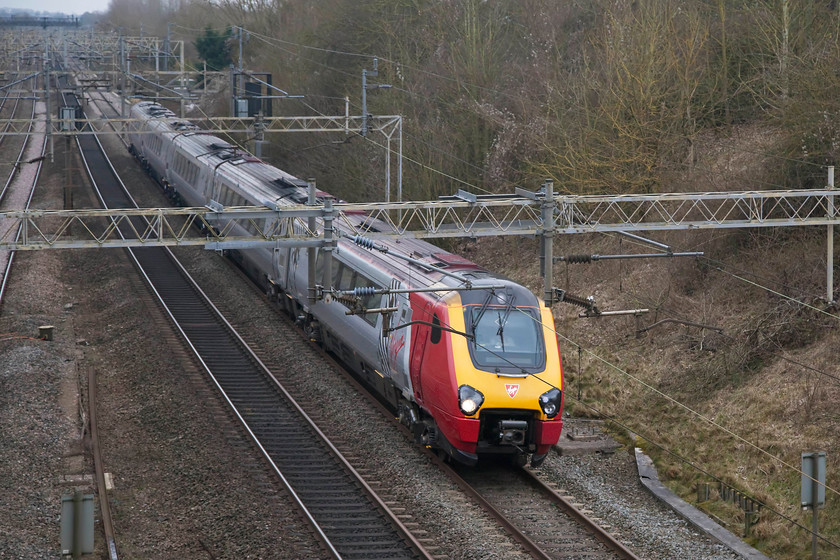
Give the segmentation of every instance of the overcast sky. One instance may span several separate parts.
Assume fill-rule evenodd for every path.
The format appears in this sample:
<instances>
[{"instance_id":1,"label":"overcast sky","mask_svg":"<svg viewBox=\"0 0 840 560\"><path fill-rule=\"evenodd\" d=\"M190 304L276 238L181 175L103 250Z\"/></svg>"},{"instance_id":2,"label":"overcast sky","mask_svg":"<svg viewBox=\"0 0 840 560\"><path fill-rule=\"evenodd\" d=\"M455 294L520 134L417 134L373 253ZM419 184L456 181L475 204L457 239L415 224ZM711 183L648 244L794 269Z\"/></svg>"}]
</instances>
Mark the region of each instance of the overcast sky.
<instances>
[{"instance_id":1,"label":"overcast sky","mask_svg":"<svg viewBox=\"0 0 840 560\"><path fill-rule=\"evenodd\" d=\"M109 0L74 0L70 1L64 0L0 0L0 8L17 8L28 9L36 11L57 12L62 12L69 15L73 14L80 15L86 12L91 12L98 11L103 12L107 10Z\"/></svg>"}]
</instances>

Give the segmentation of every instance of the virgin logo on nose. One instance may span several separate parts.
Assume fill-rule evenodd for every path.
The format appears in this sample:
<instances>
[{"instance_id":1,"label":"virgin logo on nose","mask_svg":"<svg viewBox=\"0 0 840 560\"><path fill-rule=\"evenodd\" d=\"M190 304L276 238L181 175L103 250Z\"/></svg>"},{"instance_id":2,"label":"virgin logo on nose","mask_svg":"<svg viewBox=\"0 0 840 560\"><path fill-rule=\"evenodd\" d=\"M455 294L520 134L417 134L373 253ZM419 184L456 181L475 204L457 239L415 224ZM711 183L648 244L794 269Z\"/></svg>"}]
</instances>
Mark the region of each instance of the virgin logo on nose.
<instances>
[{"instance_id":1,"label":"virgin logo on nose","mask_svg":"<svg viewBox=\"0 0 840 560\"><path fill-rule=\"evenodd\" d=\"M505 384L505 388L507 392L508 395L512 398L514 398L518 392L519 388L519 384Z\"/></svg>"}]
</instances>

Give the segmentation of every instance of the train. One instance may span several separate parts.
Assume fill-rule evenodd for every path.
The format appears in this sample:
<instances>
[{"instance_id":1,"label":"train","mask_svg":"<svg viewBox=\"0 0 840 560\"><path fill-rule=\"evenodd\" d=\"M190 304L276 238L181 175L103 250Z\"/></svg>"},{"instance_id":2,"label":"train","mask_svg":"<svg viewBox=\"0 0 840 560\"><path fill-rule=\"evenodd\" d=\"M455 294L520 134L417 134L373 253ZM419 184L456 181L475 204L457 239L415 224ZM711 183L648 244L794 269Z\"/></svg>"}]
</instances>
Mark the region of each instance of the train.
<instances>
[{"instance_id":1,"label":"train","mask_svg":"<svg viewBox=\"0 0 840 560\"><path fill-rule=\"evenodd\" d=\"M564 394L562 364L551 310L527 288L423 240L408 237L366 238L350 234L349 225L363 231L387 231L388 226L359 211L345 213L335 247L330 251L297 247L243 248L228 253L270 296L282 304L313 338L348 367L390 405L418 443L430 447L447 460L474 466L481 458L495 456L522 465L540 466L562 433ZM193 125L154 101L133 103L128 133L129 149L175 204L191 206L249 206L298 207L308 201L308 183ZM309 269L313 266L323 297L313 298ZM256 234L252 224L235 226L239 235ZM317 200L340 202L325 191L316 191Z\"/></svg>"}]
</instances>

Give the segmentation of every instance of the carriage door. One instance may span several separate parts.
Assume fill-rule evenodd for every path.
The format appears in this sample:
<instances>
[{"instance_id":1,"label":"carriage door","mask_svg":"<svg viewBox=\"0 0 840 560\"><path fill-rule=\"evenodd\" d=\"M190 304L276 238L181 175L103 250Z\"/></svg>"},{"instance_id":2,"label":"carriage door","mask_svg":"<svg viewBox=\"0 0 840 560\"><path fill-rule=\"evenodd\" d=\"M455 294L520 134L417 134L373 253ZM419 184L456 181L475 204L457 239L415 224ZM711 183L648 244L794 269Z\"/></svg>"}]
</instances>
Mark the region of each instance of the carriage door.
<instances>
[{"instance_id":1,"label":"carriage door","mask_svg":"<svg viewBox=\"0 0 840 560\"><path fill-rule=\"evenodd\" d=\"M273 248L272 270L274 283L285 291L289 291L288 280L286 276L287 270L287 261L290 252L289 248L281 246L277 246ZM288 233L285 221L280 226L279 236L284 236Z\"/></svg>"},{"instance_id":2,"label":"carriage door","mask_svg":"<svg viewBox=\"0 0 840 560\"><path fill-rule=\"evenodd\" d=\"M416 336L413 332L413 326L406 326L411 320L411 308L409 298L407 294L398 295L393 292L402 288L402 284L397 279L392 279L389 288L391 292L388 296L386 306L396 310L383 316L383 334L380 341L380 356L382 360L382 368L387 377L391 377L400 389L409 389L411 385L409 373L410 341Z\"/></svg>"},{"instance_id":3,"label":"carriage door","mask_svg":"<svg viewBox=\"0 0 840 560\"><path fill-rule=\"evenodd\" d=\"M425 324L417 324L412 337L414 341L410 361L410 375L415 397L419 404L423 402L421 379L420 373L426 345L429 339L430 333L430 327ZM417 320L429 322L431 319L432 303L427 303Z\"/></svg>"}]
</instances>

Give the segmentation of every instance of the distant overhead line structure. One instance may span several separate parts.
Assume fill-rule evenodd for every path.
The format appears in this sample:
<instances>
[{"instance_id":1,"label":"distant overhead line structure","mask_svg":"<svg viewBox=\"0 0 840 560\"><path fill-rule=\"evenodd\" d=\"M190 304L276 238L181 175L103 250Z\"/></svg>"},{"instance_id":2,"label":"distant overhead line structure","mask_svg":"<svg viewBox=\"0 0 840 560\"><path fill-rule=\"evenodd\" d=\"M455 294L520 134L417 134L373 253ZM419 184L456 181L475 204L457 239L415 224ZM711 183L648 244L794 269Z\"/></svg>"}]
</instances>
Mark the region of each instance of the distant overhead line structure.
<instances>
[{"instance_id":1,"label":"distant overhead line structure","mask_svg":"<svg viewBox=\"0 0 840 560\"><path fill-rule=\"evenodd\" d=\"M9 17L7 18L0 18L0 26L29 27L52 27L56 26L65 27L79 27L79 19L76 17Z\"/></svg>"},{"instance_id":2,"label":"distant overhead line structure","mask_svg":"<svg viewBox=\"0 0 840 560\"><path fill-rule=\"evenodd\" d=\"M198 125L202 130L188 133L246 133L250 134L306 132L360 134L364 130L380 132L385 138L385 192L386 202L390 202L391 191L392 159L396 159L396 196L398 201L402 199L402 117L398 115L368 115L366 119L362 116L345 115L327 116L239 117L190 117L188 122ZM49 120L47 136L94 134L124 133L132 123L145 124L150 120L120 117L95 119ZM28 119L12 119L4 135L30 135ZM153 127L145 127L135 133L157 133ZM396 149L392 148L393 141L397 145Z\"/></svg>"},{"instance_id":3,"label":"distant overhead line structure","mask_svg":"<svg viewBox=\"0 0 840 560\"><path fill-rule=\"evenodd\" d=\"M363 116L338 115L336 116L297 116L262 118L256 117L189 117L188 121L201 127L203 132L253 132L255 123L265 132L358 132L362 130ZM93 119L74 119L76 129L66 130L60 121L52 123L52 127L49 132L54 135L105 134L112 134L123 131L130 123L146 123L154 119L139 119L116 117ZM368 128L386 131L390 128L399 128L402 118L397 115L387 116L368 115ZM9 130L3 134L16 135L32 134L28 129L30 121L25 119L13 119L9 122ZM141 130L134 132L139 134L155 132Z\"/></svg>"}]
</instances>

